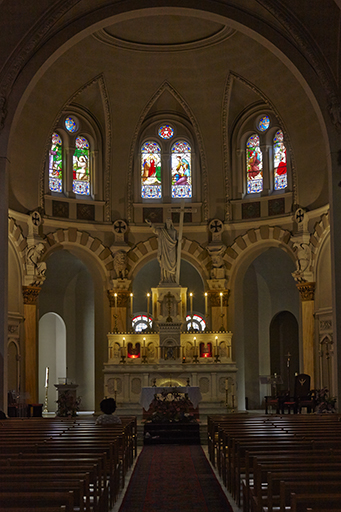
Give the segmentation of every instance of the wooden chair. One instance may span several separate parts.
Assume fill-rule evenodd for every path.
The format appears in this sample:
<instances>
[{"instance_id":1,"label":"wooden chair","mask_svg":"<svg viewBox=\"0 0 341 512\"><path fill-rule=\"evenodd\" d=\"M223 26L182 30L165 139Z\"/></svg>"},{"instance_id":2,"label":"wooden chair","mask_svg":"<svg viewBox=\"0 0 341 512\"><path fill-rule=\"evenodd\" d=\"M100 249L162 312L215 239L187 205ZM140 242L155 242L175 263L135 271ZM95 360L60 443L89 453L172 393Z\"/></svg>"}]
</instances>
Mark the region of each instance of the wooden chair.
<instances>
[{"instance_id":1,"label":"wooden chair","mask_svg":"<svg viewBox=\"0 0 341 512\"><path fill-rule=\"evenodd\" d=\"M295 377L295 396L297 404L296 406L297 412L301 413L302 408L306 407L308 413L314 411L316 404L315 399L314 392L310 390L310 376L306 374L301 373Z\"/></svg>"}]
</instances>

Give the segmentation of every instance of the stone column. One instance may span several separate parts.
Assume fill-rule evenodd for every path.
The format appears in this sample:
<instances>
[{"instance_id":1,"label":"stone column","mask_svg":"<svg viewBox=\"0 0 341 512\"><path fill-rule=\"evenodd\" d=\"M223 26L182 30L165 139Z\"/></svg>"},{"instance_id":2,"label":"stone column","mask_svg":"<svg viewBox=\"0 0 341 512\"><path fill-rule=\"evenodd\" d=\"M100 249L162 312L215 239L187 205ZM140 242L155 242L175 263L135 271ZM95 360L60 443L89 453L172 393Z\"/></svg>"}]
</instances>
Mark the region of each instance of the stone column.
<instances>
[{"instance_id":1,"label":"stone column","mask_svg":"<svg viewBox=\"0 0 341 512\"><path fill-rule=\"evenodd\" d=\"M209 290L208 293L209 305L209 309L211 317L211 331L227 331L227 314L228 302L230 294L230 289L217 289L215 290Z\"/></svg>"},{"instance_id":2,"label":"stone column","mask_svg":"<svg viewBox=\"0 0 341 512\"><path fill-rule=\"evenodd\" d=\"M8 329L7 325L8 319L8 167L8 160L0 154L0 242L2 250L0 252L0 280L1 284L0 295L0 409L7 412L7 367L4 363L7 358L7 347Z\"/></svg>"},{"instance_id":3,"label":"stone column","mask_svg":"<svg viewBox=\"0 0 341 512\"><path fill-rule=\"evenodd\" d=\"M314 304L315 282L307 282L303 283L297 283L296 285L300 293L301 301L302 336L303 373L305 373L311 376L311 389L314 389L315 385L314 341L315 333Z\"/></svg>"},{"instance_id":4,"label":"stone column","mask_svg":"<svg viewBox=\"0 0 341 512\"><path fill-rule=\"evenodd\" d=\"M24 346L25 360L25 392L28 393L30 403L36 403L38 399L38 347L37 324L37 308L36 304L41 288L38 286L23 286L24 312L24 316L25 342Z\"/></svg>"},{"instance_id":5,"label":"stone column","mask_svg":"<svg viewBox=\"0 0 341 512\"><path fill-rule=\"evenodd\" d=\"M129 307L130 292L128 290L116 289L112 289L107 291L110 306L111 328L111 332L126 332L131 328L127 324L128 311Z\"/></svg>"}]
</instances>

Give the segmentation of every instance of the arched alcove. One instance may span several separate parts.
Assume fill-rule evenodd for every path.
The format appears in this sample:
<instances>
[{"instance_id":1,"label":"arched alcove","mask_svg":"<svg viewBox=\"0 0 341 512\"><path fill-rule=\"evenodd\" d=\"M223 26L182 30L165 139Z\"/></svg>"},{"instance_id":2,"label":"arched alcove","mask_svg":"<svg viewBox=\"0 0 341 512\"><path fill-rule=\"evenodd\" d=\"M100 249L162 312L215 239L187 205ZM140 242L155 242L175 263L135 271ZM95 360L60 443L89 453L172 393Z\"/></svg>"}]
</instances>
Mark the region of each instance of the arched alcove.
<instances>
[{"instance_id":1,"label":"arched alcove","mask_svg":"<svg viewBox=\"0 0 341 512\"><path fill-rule=\"evenodd\" d=\"M299 331L297 319L290 311L281 311L272 318L270 325L270 371L271 375L277 374L281 376L282 382L281 389L290 391L292 395L294 391L294 379L295 373L299 373Z\"/></svg>"},{"instance_id":2,"label":"arched alcove","mask_svg":"<svg viewBox=\"0 0 341 512\"><path fill-rule=\"evenodd\" d=\"M140 269L133 282L134 306L134 312L147 312L147 299L146 295L150 291L152 287L157 287L160 280L160 266L157 260L153 259L147 263ZM205 312L204 303L204 285L201 276L193 265L182 258L181 262L180 273L180 282L181 286L186 287L188 293L193 292L193 311L200 313L203 317Z\"/></svg>"},{"instance_id":3,"label":"arched alcove","mask_svg":"<svg viewBox=\"0 0 341 512\"><path fill-rule=\"evenodd\" d=\"M47 366L49 369L49 379L48 400L49 410L55 410L55 402L57 399L57 391L54 384L59 382L59 378L65 378L67 373L67 361L66 328L65 323L59 314L51 312L46 314L39 320L39 402L44 403L45 397L45 371Z\"/></svg>"},{"instance_id":4,"label":"arched alcove","mask_svg":"<svg viewBox=\"0 0 341 512\"><path fill-rule=\"evenodd\" d=\"M263 398L268 392L266 385L260 384L260 376L270 375L271 371L270 350L270 327L272 319L281 311L287 311L297 318L299 311L299 295L291 274L295 270L295 266L288 253L278 247L265 247L261 253L256 253L256 257L252 260L252 252L241 264L235 278L234 310L235 316L233 329L236 360L239 371L238 380L240 387L245 381L245 396L248 400L249 409L256 409L262 406ZM243 408L243 389L239 389L239 408Z\"/></svg>"},{"instance_id":5,"label":"arched alcove","mask_svg":"<svg viewBox=\"0 0 341 512\"><path fill-rule=\"evenodd\" d=\"M46 278L39 297L39 314L42 319L49 313L53 313L61 319L65 325L66 337L66 356L67 377L78 385L77 394L82 398L81 410L94 410L95 406L94 400L95 378L94 362L95 356L95 318L94 285L91 273L83 261L66 250L59 250L51 254L46 260L47 264ZM40 376L46 367L40 362ZM54 379L66 376L55 374ZM44 339L39 339L40 346L44 344ZM50 387L59 381L53 382L51 376ZM62 357L58 364L62 365ZM39 392L43 385L41 381Z\"/></svg>"}]
</instances>

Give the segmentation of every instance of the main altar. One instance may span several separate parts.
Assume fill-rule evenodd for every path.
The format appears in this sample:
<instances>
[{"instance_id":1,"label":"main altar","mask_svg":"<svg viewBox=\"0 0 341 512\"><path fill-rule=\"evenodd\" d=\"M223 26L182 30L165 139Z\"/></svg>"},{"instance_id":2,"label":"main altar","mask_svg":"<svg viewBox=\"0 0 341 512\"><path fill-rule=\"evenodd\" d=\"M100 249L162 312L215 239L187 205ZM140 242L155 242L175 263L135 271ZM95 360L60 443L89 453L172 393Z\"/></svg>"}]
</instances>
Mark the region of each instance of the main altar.
<instances>
[{"instance_id":1,"label":"main altar","mask_svg":"<svg viewBox=\"0 0 341 512\"><path fill-rule=\"evenodd\" d=\"M143 328L137 328L132 325L133 313L133 296L131 292L130 283L124 276L113 280L111 295L112 331L107 336L108 360L104 364L104 395L117 399L118 413L135 415L142 419L144 409L140 403L142 390L148 388L191 388L200 390L200 398L199 409L201 418L211 414L220 414L237 410L236 376L237 368L232 356L232 332L227 329L227 307L229 292L226 288L226 282L223 269L214 267L211 273L211 279L207 280L208 290L205 294L205 319L209 318L210 330L207 322L197 323L193 311L191 297L186 287L181 286L179 277L181 253L181 221L180 226L179 242L170 220L161 228L151 226L158 237L158 256L161 272L160 284L148 293L148 304ZM218 252L220 245L210 248ZM191 304L188 309L188 298Z\"/></svg>"}]
</instances>

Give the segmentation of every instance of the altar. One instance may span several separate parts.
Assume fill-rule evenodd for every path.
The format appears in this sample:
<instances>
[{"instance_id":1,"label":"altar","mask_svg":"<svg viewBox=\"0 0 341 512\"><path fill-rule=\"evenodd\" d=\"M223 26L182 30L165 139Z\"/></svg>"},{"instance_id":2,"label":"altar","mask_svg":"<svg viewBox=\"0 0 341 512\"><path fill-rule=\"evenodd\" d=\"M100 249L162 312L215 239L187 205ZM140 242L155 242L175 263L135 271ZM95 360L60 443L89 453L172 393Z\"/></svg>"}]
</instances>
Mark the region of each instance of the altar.
<instances>
[{"instance_id":1,"label":"altar","mask_svg":"<svg viewBox=\"0 0 341 512\"><path fill-rule=\"evenodd\" d=\"M139 403L147 412L154 398L154 396L165 392L172 394L173 392L188 395L189 400L191 401L194 409L198 407L200 400L201 402L202 396L199 387L195 386L188 386L184 387L180 386L176 387L157 387L155 386L151 387L146 387L142 388Z\"/></svg>"}]
</instances>

